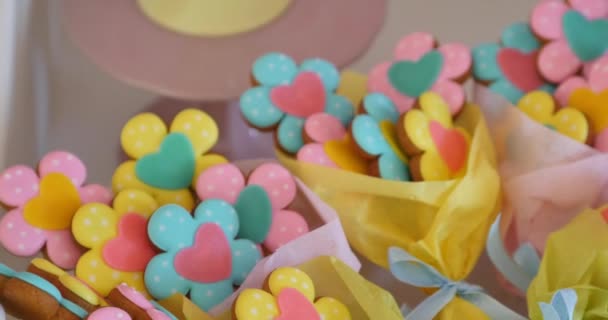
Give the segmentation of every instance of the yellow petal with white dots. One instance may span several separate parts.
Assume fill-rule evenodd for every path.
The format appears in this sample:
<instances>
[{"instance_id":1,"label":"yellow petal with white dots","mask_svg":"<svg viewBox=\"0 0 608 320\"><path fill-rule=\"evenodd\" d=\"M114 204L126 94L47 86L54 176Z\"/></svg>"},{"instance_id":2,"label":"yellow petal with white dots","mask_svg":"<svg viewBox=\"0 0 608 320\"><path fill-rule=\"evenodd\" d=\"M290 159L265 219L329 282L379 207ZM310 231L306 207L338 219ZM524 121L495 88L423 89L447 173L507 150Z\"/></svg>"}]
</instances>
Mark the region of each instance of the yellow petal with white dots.
<instances>
[{"instance_id":1,"label":"yellow petal with white dots","mask_svg":"<svg viewBox=\"0 0 608 320\"><path fill-rule=\"evenodd\" d=\"M194 152L197 156L203 154L212 148L217 142L219 138L219 130L216 123L213 118L203 111L196 109L187 109L180 112L174 119L171 125L170 132L179 132L185 134L190 140L193 146Z\"/></svg>"},{"instance_id":2,"label":"yellow petal with white dots","mask_svg":"<svg viewBox=\"0 0 608 320\"><path fill-rule=\"evenodd\" d=\"M130 119L123 128L121 135L121 143L124 151L131 157L135 159L138 159L148 154L156 151L167 134L167 129L165 124L161 118L154 114L150 113L142 113Z\"/></svg>"},{"instance_id":3,"label":"yellow petal with white dots","mask_svg":"<svg viewBox=\"0 0 608 320\"><path fill-rule=\"evenodd\" d=\"M351 316L349 311L347 307L339 301L333 298L329 297L324 297L315 302L315 308L323 320L350 320Z\"/></svg>"},{"instance_id":4,"label":"yellow petal with white dots","mask_svg":"<svg viewBox=\"0 0 608 320\"><path fill-rule=\"evenodd\" d=\"M85 247L90 248L104 244L108 240L114 238L116 235L116 226L118 219L112 208L106 205L98 203L92 203L82 206L76 213L72 221L72 232L76 241Z\"/></svg>"},{"instance_id":5,"label":"yellow petal with white dots","mask_svg":"<svg viewBox=\"0 0 608 320\"><path fill-rule=\"evenodd\" d=\"M268 283L270 290L273 295L278 296L282 289L287 288L292 288L297 290L305 296L309 301L313 302L315 297L315 292L314 285L310 277L305 273L298 269L290 267L282 267L273 271L269 278Z\"/></svg>"},{"instance_id":6,"label":"yellow petal with white dots","mask_svg":"<svg viewBox=\"0 0 608 320\"><path fill-rule=\"evenodd\" d=\"M450 112L449 105L445 101L439 94L432 92L424 92L420 97L418 101L419 106L429 120L434 120L440 123L446 128L452 127L452 116Z\"/></svg>"},{"instance_id":7,"label":"yellow petal with white dots","mask_svg":"<svg viewBox=\"0 0 608 320\"><path fill-rule=\"evenodd\" d=\"M559 132L573 139L582 143L586 143L589 133L589 125L587 119L581 111L573 108L563 108L555 114L553 118L547 123Z\"/></svg>"},{"instance_id":8,"label":"yellow petal with white dots","mask_svg":"<svg viewBox=\"0 0 608 320\"><path fill-rule=\"evenodd\" d=\"M129 213L136 213L148 219L159 207L158 202L149 194L143 191L134 189L125 189L117 194L114 200L113 205L114 209L119 216Z\"/></svg>"},{"instance_id":9,"label":"yellow petal with white dots","mask_svg":"<svg viewBox=\"0 0 608 320\"><path fill-rule=\"evenodd\" d=\"M274 297L266 291L258 289L245 289L238 297L236 301L234 311L237 319L242 320L264 320L275 319L279 314L278 306Z\"/></svg>"},{"instance_id":10,"label":"yellow petal with white dots","mask_svg":"<svg viewBox=\"0 0 608 320\"><path fill-rule=\"evenodd\" d=\"M525 95L518 103L518 107L522 112L526 113L529 117L538 122L544 124L550 121L552 117L555 110L555 103L553 97L549 93L542 91L534 91Z\"/></svg>"}]
</instances>

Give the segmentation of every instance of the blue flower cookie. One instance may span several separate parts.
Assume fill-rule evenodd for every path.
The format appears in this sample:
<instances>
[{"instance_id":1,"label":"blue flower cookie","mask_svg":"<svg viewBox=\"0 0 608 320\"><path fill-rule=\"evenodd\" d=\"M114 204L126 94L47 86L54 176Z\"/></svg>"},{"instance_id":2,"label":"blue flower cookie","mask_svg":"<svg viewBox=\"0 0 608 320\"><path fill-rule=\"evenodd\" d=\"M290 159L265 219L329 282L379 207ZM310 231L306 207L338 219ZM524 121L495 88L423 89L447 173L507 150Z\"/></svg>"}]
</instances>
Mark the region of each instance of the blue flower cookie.
<instances>
[{"instance_id":1,"label":"blue flower cookie","mask_svg":"<svg viewBox=\"0 0 608 320\"><path fill-rule=\"evenodd\" d=\"M500 44L492 43L482 44L473 49L473 76L477 81L489 84L489 89L507 98L511 103L516 104L526 93L537 90L553 92L554 87L543 79L538 71L537 58L541 45L527 23L516 23L509 26L503 31Z\"/></svg>"},{"instance_id":2,"label":"blue flower cookie","mask_svg":"<svg viewBox=\"0 0 608 320\"><path fill-rule=\"evenodd\" d=\"M351 128L351 132L353 140L359 149L368 157L376 160L371 170L373 175L376 175L384 179L402 181L410 181L410 175L407 157L401 148L397 138L397 132L395 126L400 116L394 103L386 96L380 93L373 93L368 95L364 98L363 105L364 114L357 115L353 121Z\"/></svg>"},{"instance_id":3,"label":"blue flower cookie","mask_svg":"<svg viewBox=\"0 0 608 320\"><path fill-rule=\"evenodd\" d=\"M191 300L202 309L206 311L217 305L233 293L233 286L241 284L262 256L256 244L246 239L235 239L239 231L239 220L235 209L225 201L211 198L200 203L195 210L193 216L181 206L170 204L159 208L151 217L148 224L148 234L152 242L164 252L154 257L147 266L144 278L146 286L151 295L157 299L164 299L176 293L189 294Z\"/></svg>"},{"instance_id":4,"label":"blue flower cookie","mask_svg":"<svg viewBox=\"0 0 608 320\"><path fill-rule=\"evenodd\" d=\"M354 116L354 107L347 98L334 94L340 83L340 74L336 67L327 61L320 59L310 59L303 62L298 66L289 56L279 53L269 53L259 58L253 65L253 76L258 85L246 91L240 98L241 111L246 121L253 127L264 130L274 130L279 147L286 152L293 154L297 153L304 144L303 130L306 118L319 113L327 113L339 119L346 128Z\"/></svg>"}]
</instances>

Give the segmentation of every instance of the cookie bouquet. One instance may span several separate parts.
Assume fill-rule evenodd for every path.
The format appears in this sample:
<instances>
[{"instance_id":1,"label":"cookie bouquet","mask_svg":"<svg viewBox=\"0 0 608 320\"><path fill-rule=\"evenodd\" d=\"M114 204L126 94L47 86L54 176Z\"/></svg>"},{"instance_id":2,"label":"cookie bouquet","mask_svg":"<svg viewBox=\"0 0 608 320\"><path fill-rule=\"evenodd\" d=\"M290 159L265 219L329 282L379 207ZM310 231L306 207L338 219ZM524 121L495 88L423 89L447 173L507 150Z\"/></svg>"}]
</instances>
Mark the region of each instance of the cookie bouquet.
<instances>
[{"instance_id":1,"label":"cookie bouquet","mask_svg":"<svg viewBox=\"0 0 608 320\"><path fill-rule=\"evenodd\" d=\"M9 314L25 319L150 319L202 319L229 313L239 295L238 288L261 288L271 270L307 264L313 278L318 277L317 289L322 294L332 288L344 288L333 295L347 300L338 304L346 314L364 314L371 318L376 314L399 310L391 295L358 275L361 264L351 250L336 212L283 166L274 161L257 160L230 162L223 156L210 152L218 139L219 129L213 118L199 109L185 109L176 115L169 125L154 113L145 113L134 116L123 126L120 143L130 158L118 166L112 178L112 189L86 183L87 167L76 155L63 151L49 152L35 168L22 165L10 167L0 174L0 200L12 209L0 219L0 244L13 255L32 258L41 252L46 259L34 258L26 272L21 272L4 265L0 266L0 302ZM334 300L316 302L312 296L310 302L322 306L311 311L322 315L324 308L333 308ZM283 308L277 295L278 311Z\"/></svg>"},{"instance_id":2,"label":"cookie bouquet","mask_svg":"<svg viewBox=\"0 0 608 320\"><path fill-rule=\"evenodd\" d=\"M502 239L490 239L494 244L503 241L507 256L520 261L520 270L498 258L497 265L521 292L525 291L534 274L525 270L526 266L521 257L545 252L548 234L566 225L584 208L599 206L608 200L605 188L608 182L608 172L605 143L608 126L605 114L608 94L608 58L606 54L608 46L608 4L604 1L540 1L531 12L528 21L513 24L505 28L499 43L482 44L473 49L473 76L478 83L475 100L481 107L489 126L498 156L504 199L499 231L492 235ZM492 245L490 256L501 257L499 245Z\"/></svg>"}]
</instances>

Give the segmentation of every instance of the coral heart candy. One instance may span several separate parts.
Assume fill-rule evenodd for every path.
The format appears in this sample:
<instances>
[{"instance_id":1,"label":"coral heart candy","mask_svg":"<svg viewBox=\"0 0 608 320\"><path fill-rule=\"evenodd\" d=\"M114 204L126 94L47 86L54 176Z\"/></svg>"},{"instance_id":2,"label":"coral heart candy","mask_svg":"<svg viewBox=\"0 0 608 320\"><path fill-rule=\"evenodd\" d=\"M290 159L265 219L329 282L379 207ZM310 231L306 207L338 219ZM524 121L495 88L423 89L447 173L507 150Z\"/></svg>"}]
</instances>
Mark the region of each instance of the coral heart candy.
<instances>
[{"instance_id":1,"label":"coral heart candy","mask_svg":"<svg viewBox=\"0 0 608 320\"><path fill-rule=\"evenodd\" d=\"M519 89L524 92L532 91L542 86L544 82L537 68L537 61L538 52L524 53L516 49L508 48L503 48L499 53L497 57L497 61L504 76L514 85Z\"/></svg>"},{"instance_id":2,"label":"coral heart candy","mask_svg":"<svg viewBox=\"0 0 608 320\"><path fill-rule=\"evenodd\" d=\"M195 240L193 246L179 251L175 257L174 263L177 273L187 279L200 283L212 283L222 281L230 278L232 270L232 253L230 243L221 227L214 223L205 223L199 227L195 236Z\"/></svg>"},{"instance_id":3,"label":"coral heart candy","mask_svg":"<svg viewBox=\"0 0 608 320\"><path fill-rule=\"evenodd\" d=\"M277 302L280 310L280 316L276 317L275 320L321 320L320 316L312 303L300 292L293 288L283 288L277 298Z\"/></svg>"},{"instance_id":4,"label":"coral heart candy","mask_svg":"<svg viewBox=\"0 0 608 320\"><path fill-rule=\"evenodd\" d=\"M147 231L147 219L140 215L133 213L122 216L118 226L118 235L104 246L102 254L105 262L114 269L126 272L139 272L144 271L148 263L157 253L153 245L149 239Z\"/></svg>"},{"instance_id":5,"label":"coral heart candy","mask_svg":"<svg viewBox=\"0 0 608 320\"><path fill-rule=\"evenodd\" d=\"M466 163L468 152L468 144L464 135L456 129L446 129L438 121L431 121L429 124L429 131L440 155L451 172L456 173L462 169Z\"/></svg>"},{"instance_id":6,"label":"coral heart candy","mask_svg":"<svg viewBox=\"0 0 608 320\"><path fill-rule=\"evenodd\" d=\"M326 98L326 93L322 81L316 73L310 72L303 72L296 77L291 85L286 85L278 86L272 89L270 96L272 103L285 113L297 117L304 118L319 112L323 112L325 108Z\"/></svg>"}]
</instances>

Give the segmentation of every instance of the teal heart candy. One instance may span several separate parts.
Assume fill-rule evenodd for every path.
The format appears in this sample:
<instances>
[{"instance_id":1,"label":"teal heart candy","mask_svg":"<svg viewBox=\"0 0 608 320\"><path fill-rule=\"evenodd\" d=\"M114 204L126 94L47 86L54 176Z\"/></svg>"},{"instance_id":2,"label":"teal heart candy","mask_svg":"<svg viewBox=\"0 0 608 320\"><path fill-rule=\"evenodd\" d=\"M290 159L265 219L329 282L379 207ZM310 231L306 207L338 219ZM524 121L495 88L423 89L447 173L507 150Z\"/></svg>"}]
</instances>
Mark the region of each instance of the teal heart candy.
<instances>
[{"instance_id":1,"label":"teal heart candy","mask_svg":"<svg viewBox=\"0 0 608 320\"><path fill-rule=\"evenodd\" d=\"M608 19L589 20L579 12L574 10L570 10L562 17L564 35L568 42L571 49L579 58L582 62L588 62L596 59L602 56L608 48Z\"/></svg>"},{"instance_id":2,"label":"teal heart candy","mask_svg":"<svg viewBox=\"0 0 608 320\"><path fill-rule=\"evenodd\" d=\"M256 243L260 243L264 241L269 233L272 221L272 206L268 194L262 187L255 185L251 185L244 188L240 193L234 207L239 218L239 231L237 237L240 239L248 239Z\"/></svg>"},{"instance_id":3,"label":"teal heart candy","mask_svg":"<svg viewBox=\"0 0 608 320\"><path fill-rule=\"evenodd\" d=\"M145 156L137 161L135 169L136 176L143 182L151 186L162 189L171 190L181 189L189 187L195 173L195 163L196 161L193 147L189 138L181 133L171 133L165 137L157 152Z\"/></svg>"},{"instance_id":4,"label":"teal heart candy","mask_svg":"<svg viewBox=\"0 0 608 320\"><path fill-rule=\"evenodd\" d=\"M393 64L388 71L389 81L395 89L406 96L414 98L418 97L423 93L429 90L437 80L442 69L443 63L443 57L439 51L434 50L426 54L418 62L408 61L400 61Z\"/></svg>"}]
</instances>

